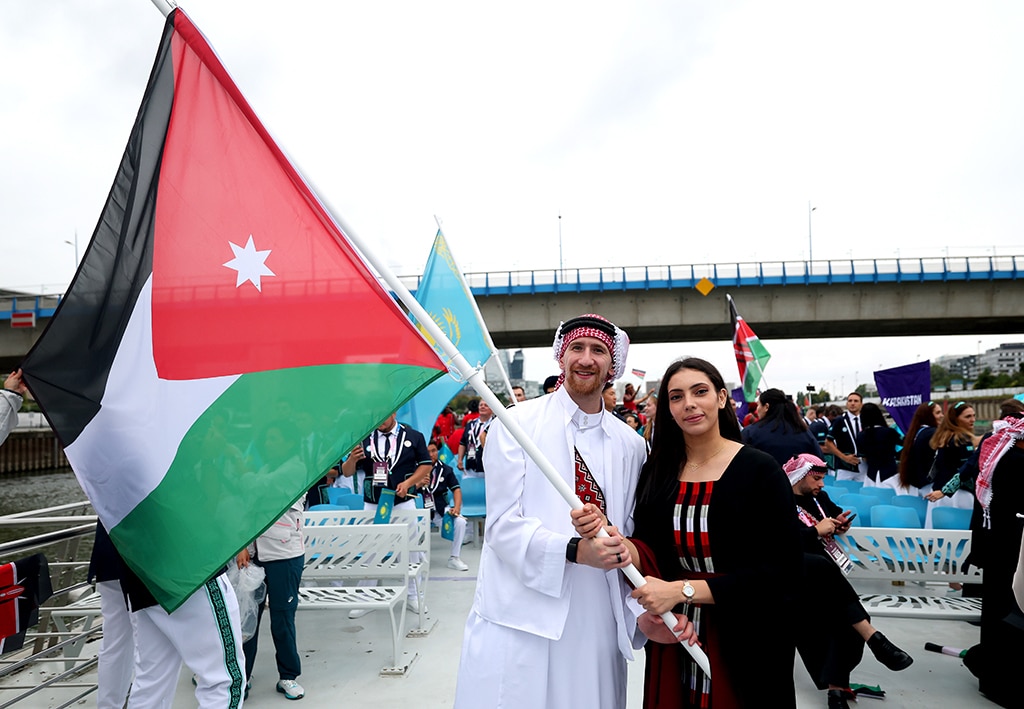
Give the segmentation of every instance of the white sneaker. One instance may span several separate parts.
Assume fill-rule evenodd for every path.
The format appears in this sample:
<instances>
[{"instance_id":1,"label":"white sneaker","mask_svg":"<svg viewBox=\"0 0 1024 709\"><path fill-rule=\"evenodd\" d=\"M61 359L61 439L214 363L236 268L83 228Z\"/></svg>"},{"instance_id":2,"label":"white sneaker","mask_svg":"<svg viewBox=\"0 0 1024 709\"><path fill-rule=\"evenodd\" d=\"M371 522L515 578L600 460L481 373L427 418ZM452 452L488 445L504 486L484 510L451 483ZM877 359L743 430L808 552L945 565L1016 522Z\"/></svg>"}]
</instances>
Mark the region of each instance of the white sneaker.
<instances>
[{"instance_id":1,"label":"white sneaker","mask_svg":"<svg viewBox=\"0 0 1024 709\"><path fill-rule=\"evenodd\" d=\"M352 609L348 614L348 619L357 619L362 617L374 611L370 609Z\"/></svg>"},{"instance_id":2,"label":"white sneaker","mask_svg":"<svg viewBox=\"0 0 1024 709\"><path fill-rule=\"evenodd\" d=\"M304 688L294 680L279 680L276 687L277 691L284 694L287 699L292 700L302 699L304 696Z\"/></svg>"},{"instance_id":3,"label":"white sneaker","mask_svg":"<svg viewBox=\"0 0 1024 709\"><path fill-rule=\"evenodd\" d=\"M455 556L451 556L447 563L448 568L460 571L466 571L469 569L468 565L459 558Z\"/></svg>"},{"instance_id":4,"label":"white sneaker","mask_svg":"<svg viewBox=\"0 0 1024 709\"><path fill-rule=\"evenodd\" d=\"M420 608L417 596L411 596L407 597L406 606L409 611L414 614L420 614ZM423 611L425 614L428 610L424 604Z\"/></svg>"}]
</instances>

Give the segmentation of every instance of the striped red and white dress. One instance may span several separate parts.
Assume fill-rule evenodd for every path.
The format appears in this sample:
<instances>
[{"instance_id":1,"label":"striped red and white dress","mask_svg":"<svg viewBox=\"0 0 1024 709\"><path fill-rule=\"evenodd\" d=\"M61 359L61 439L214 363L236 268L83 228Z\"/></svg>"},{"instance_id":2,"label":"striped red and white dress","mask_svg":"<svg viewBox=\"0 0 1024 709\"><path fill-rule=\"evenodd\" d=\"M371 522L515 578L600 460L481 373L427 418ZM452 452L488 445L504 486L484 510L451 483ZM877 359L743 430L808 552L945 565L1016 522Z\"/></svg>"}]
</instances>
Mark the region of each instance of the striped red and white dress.
<instances>
[{"instance_id":1,"label":"striped red and white dress","mask_svg":"<svg viewBox=\"0 0 1024 709\"><path fill-rule=\"evenodd\" d=\"M715 573L708 532L708 512L714 481L690 482L681 481L673 513L674 539L681 566L685 570L700 575ZM711 707L711 681L691 658L684 663L682 682L685 691L689 692L688 707ZM708 646L707 616L713 608L692 604L687 607L686 613L696 630L700 641L704 648Z\"/></svg>"}]
</instances>

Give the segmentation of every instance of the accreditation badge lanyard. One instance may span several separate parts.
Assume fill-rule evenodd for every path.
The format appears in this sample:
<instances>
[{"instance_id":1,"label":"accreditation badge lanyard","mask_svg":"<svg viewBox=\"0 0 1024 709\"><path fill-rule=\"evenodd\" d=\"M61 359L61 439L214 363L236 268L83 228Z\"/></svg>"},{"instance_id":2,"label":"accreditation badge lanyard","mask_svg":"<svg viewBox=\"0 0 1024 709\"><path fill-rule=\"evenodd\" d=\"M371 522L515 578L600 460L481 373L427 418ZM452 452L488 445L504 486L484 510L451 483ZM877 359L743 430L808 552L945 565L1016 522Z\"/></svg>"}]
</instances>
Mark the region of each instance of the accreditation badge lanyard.
<instances>
[{"instance_id":1,"label":"accreditation badge lanyard","mask_svg":"<svg viewBox=\"0 0 1024 709\"><path fill-rule=\"evenodd\" d=\"M426 489L428 494L423 495L423 501L424 509L435 509L434 496L440 484L443 474L443 464L439 461L434 464L431 472L431 476Z\"/></svg>"},{"instance_id":2,"label":"accreditation badge lanyard","mask_svg":"<svg viewBox=\"0 0 1024 709\"><path fill-rule=\"evenodd\" d=\"M853 570L853 565L848 556L843 551L835 540L833 534L826 537L818 537L828 554L839 567L843 573L848 575ZM800 520L809 527L816 527L818 520L815 520L808 512L797 504L797 513ZM816 504L823 517L823 519L827 517L819 502L815 499Z\"/></svg>"},{"instance_id":3,"label":"accreditation badge lanyard","mask_svg":"<svg viewBox=\"0 0 1024 709\"><path fill-rule=\"evenodd\" d=\"M845 415L853 449L853 455L858 455L859 453L857 445L857 437L860 431L859 422L856 417L847 412Z\"/></svg>"},{"instance_id":4,"label":"accreditation badge lanyard","mask_svg":"<svg viewBox=\"0 0 1024 709\"><path fill-rule=\"evenodd\" d=\"M470 431L468 436L466 454L467 458L475 459L480 437L481 429L482 425L479 419L475 419L471 423Z\"/></svg>"},{"instance_id":5,"label":"accreditation badge lanyard","mask_svg":"<svg viewBox=\"0 0 1024 709\"><path fill-rule=\"evenodd\" d=\"M386 486L389 473L400 455L405 439L405 432L403 428L398 435L398 441L394 448L390 447L391 434L384 434L383 452L380 440L381 436L379 431L374 432L373 444L370 454L373 464L373 486Z\"/></svg>"}]
</instances>

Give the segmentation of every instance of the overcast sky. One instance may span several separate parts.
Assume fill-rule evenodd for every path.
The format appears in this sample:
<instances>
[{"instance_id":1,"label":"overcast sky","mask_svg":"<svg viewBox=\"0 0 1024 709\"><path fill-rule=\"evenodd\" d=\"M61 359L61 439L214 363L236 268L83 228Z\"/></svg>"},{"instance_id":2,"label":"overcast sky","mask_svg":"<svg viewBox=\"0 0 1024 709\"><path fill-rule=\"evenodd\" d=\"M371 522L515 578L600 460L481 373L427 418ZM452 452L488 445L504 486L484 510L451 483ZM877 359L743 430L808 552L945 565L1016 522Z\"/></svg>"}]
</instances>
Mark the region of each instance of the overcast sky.
<instances>
[{"instance_id":1,"label":"overcast sky","mask_svg":"<svg viewBox=\"0 0 1024 709\"><path fill-rule=\"evenodd\" d=\"M421 273L439 217L463 270L554 269L562 262L564 268L807 259L810 235L814 260L1024 253L1024 89L1024 3L1016 2L631 2L281 2L197 0L182 5L211 43L267 127L325 198L400 276ZM74 272L76 234L83 253L115 173L151 69L164 19L149 0L8 2L0 29L0 286L63 289ZM874 369L950 353L972 353L1024 335L999 336L810 342L769 340L768 384L791 391L808 384L848 390ZM735 380L730 342L635 347L630 364L653 372L684 352L706 356ZM527 376L540 379L556 367L543 351L528 353ZM816 207L809 230L808 202Z\"/></svg>"}]
</instances>

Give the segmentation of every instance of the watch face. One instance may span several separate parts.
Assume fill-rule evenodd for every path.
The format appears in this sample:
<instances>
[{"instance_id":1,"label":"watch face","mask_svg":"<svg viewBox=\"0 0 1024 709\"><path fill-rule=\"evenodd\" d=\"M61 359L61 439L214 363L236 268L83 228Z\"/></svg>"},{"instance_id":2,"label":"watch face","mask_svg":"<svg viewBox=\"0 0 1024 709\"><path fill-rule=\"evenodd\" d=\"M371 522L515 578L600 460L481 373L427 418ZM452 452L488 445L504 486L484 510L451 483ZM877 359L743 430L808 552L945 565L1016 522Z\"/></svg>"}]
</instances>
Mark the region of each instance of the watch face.
<instances>
[{"instance_id":1,"label":"watch face","mask_svg":"<svg viewBox=\"0 0 1024 709\"><path fill-rule=\"evenodd\" d=\"M683 589L683 594L687 597L693 597L695 593L694 587L688 583L685 583Z\"/></svg>"}]
</instances>

